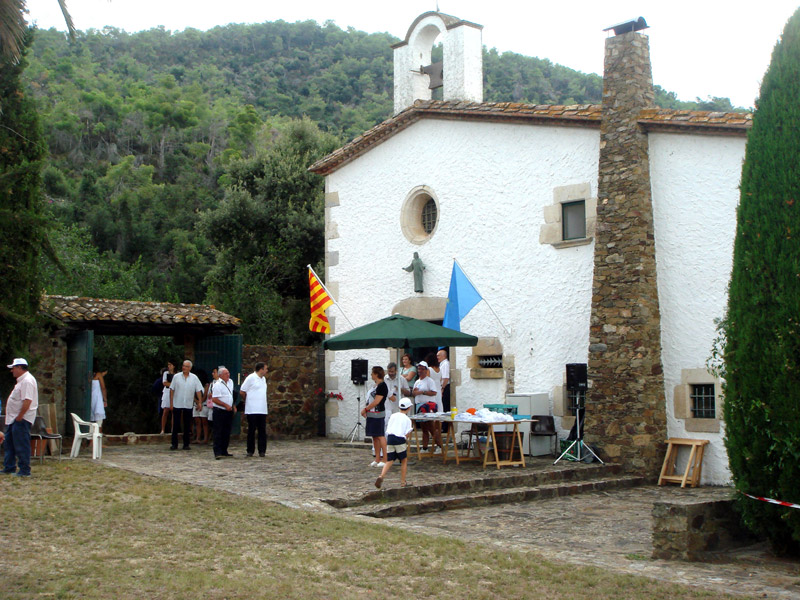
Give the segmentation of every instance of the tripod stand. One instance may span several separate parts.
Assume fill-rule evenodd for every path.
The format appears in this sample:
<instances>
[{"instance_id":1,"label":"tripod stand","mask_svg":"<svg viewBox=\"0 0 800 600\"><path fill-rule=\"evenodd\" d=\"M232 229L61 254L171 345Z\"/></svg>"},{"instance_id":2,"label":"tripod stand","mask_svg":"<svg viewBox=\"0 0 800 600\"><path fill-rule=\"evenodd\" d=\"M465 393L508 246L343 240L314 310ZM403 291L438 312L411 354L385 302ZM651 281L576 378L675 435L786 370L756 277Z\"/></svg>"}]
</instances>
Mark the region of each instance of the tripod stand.
<instances>
[{"instance_id":1,"label":"tripod stand","mask_svg":"<svg viewBox=\"0 0 800 600\"><path fill-rule=\"evenodd\" d=\"M361 421L360 399L360 395L357 391L357 422L353 427L349 435L349 443L354 443L354 441L359 434L362 429L361 438L363 441L363 435L365 432L365 428ZM356 387L360 384L356 383Z\"/></svg>"},{"instance_id":2,"label":"tripod stand","mask_svg":"<svg viewBox=\"0 0 800 600\"><path fill-rule=\"evenodd\" d=\"M579 401L571 407L575 411L576 419L576 438L568 448L555 460L553 464L558 463L561 459L566 457L569 461L581 462L592 456L603 465L604 463L587 444L583 442L582 420L585 414L585 406Z\"/></svg>"}]
</instances>

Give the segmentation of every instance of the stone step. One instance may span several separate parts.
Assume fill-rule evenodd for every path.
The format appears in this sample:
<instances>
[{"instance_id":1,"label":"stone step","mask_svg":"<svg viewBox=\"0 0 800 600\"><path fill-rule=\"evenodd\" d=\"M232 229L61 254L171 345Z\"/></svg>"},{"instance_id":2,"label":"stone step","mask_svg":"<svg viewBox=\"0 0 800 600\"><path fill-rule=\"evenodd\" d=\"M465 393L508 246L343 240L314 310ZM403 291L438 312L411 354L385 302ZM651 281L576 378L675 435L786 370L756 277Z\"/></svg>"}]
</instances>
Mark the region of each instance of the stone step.
<instances>
[{"instance_id":1,"label":"stone step","mask_svg":"<svg viewBox=\"0 0 800 600\"><path fill-rule=\"evenodd\" d=\"M410 486L405 488L393 488L372 491L357 497L327 499L323 500L333 507L343 509L371 504L433 497L463 495L501 489L536 487L558 483L589 480L615 476L621 473L621 465L608 463L602 464L575 465L571 467L548 470L511 470L510 474L499 475L495 470L487 470L483 476L460 480Z\"/></svg>"},{"instance_id":2,"label":"stone step","mask_svg":"<svg viewBox=\"0 0 800 600\"><path fill-rule=\"evenodd\" d=\"M491 490L468 494L410 500L403 500L386 504L352 507L348 512L379 518L401 517L450 510L547 499L606 490L628 488L643 485L647 480L642 476L619 476L579 482L564 482L533 487L525 487Z\"/></svg>"}]
</instances>

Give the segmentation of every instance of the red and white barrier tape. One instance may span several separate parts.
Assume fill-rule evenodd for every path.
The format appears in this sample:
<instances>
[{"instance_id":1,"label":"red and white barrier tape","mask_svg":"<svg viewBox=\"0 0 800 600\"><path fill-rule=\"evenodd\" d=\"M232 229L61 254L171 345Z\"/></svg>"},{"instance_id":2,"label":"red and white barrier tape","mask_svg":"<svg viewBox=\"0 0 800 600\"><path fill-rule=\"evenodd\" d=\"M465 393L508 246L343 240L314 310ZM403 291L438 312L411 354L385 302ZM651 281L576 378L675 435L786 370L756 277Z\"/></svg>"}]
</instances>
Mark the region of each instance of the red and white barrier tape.
<instances>
[{"instance_id":1,"label":"red and white barrier tape","mask_svg":"<svg viewBox=\"0 0 800 600\"><path fill-rule=\"evenodd\" d=\"M798 509L800 509L800 504L791 503L764 497L758 497L748 494L741 492L746 496L752 499L763 501L769 503L787 507Z\"/></svg>"}]
</instances>

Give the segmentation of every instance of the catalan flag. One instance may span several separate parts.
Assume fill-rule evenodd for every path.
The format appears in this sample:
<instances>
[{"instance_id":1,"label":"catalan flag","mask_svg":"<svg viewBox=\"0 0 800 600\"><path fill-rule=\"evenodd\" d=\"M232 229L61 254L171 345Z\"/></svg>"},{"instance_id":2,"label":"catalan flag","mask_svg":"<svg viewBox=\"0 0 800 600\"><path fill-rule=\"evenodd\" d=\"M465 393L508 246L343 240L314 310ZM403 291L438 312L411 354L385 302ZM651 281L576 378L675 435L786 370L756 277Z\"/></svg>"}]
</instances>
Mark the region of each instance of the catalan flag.
<instances>
[{"instance_id":1,"label":"catalan flag","mask_svg":"<svg viewBox=\"0 0 800 600\"><path fill-rule=\"evenodd\" d=\"M309 324L310 332L330 333L330 325L325 312L328 307L334 304L333 299L329 296L311 268L309 266L310 306L311 316Z\"/></svg>"}]
</instances>

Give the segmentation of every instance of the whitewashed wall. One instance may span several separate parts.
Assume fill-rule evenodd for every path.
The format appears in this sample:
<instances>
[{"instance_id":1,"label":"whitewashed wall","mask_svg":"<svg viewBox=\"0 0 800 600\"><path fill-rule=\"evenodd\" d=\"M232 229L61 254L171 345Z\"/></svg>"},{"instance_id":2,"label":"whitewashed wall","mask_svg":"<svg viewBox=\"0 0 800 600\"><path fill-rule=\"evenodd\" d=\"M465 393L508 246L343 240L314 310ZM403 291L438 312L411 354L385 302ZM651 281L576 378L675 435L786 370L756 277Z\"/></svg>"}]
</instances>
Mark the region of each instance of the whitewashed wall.
<instances>
[{"instance_id":1,"label":"whitewashed wall","mask_svg":"<svg viewBox=\"0 0 800 600\"><path fill-rule=\"evenodd\" d=\"M339 193L339 206L331 208L329 229L339 235L328 239L328 252L338 252L338 264L328 267L327 280L339 283L339 301L356 327L389 315L397 302L414 296L412 275L402 270L417 250L426 265L424 296L446 298L453 257L457 258L510 331L506 333L483 302L477 305L461 324L464 332L501 339L505 354L515 356L515 393L549 393L562 382L565 363L587 361L594 244L557 250L538 241L544 206L552 204L555 187L589 182L596 197L599 132L590 128L530 126L423 119L327 177L326 191ZM715 335L714 319L723 315L726 303L744 138L666 134L650 134L650 153L669 436L711 439L704 462L703 482L723 485L730 480L721 434L689 433L674 415L673 392L683 369L704 367ZM410 243L400 231L401 207L410 190L421 185L429 186L439 201L440 218L436 234L422 246ZM351 358L365 358L384 367L391 359L387 350L334 352L328 375L337 377L345 399L340 405L339 416L331 419L330 436L347 436L356 420L356 387L349 382ZM465 363L472 349L455 349L453 362L463 378L457 396L460 409L504 401L506 380L471 380ZM339 334L350 328L335 307L329 310Z\"/></svg>"},{"instance_id":2,"label":"whitewashed wall","mask_svg":"<svg viewBox=\"0 0 800 600\"><path fill-rule=\"evenodd\" d=\"M738 189L745 146L745 138L665 134L650 134L649 143L661 316L662 320L662 355L666 392L669 436L712 440L706 449L703 467L703 483L724 484L730 481L727 457L723 443L724 423L719 434L686 432L684 420L674 418L673 391L681 380L681 369L704 368L716 334L714 320L723 316L727 302L727 287L730 275L738 198Z\"/></svg>"},{"instance_id":3,"label":"whitewashed wall","mask_svg":"<svg viewBox=\"0 0 800 600\"><path fill-rule=\"evenodd\" d=\"M426 265L424 297L447 297L453 260L455 256L512 333L507 334L482 302L462 321L462 330L478 336L499 337L506 353L515 356L516 393L549 393L562 382L564 364L587 360L593 244L558 250L538 242L544 206L552 204L554 187L588 182L596 196L599 132L593 128L514 125L424 119L411 126L327 177L326 191L339 193L339 205L330 209L329 230L337 230L339 236L327 241L327 252L338 252L338 264L327 269L328 280L339 284L339 302L356 327L389 315L398 302L414 295L411 274L404 271L416 250ZM423 245L414 245L403 236L400 225L402 204L411 189L428 185L439 200L440 218L435 235ZM340 404L339 417L331 419L330 435L347 436L356 419L355 387L349 383L350 359L360 357L384 366L390 358L387 351L337 352L327 375L337 376L346 400ZM457 394L460 409L504 401L505 380L471 380L465 363L472 349L455 349L453 362L463 378ZM328 313L335 318L336 334L350 328L334 307Z\"/></svg>"}]
</instances>

